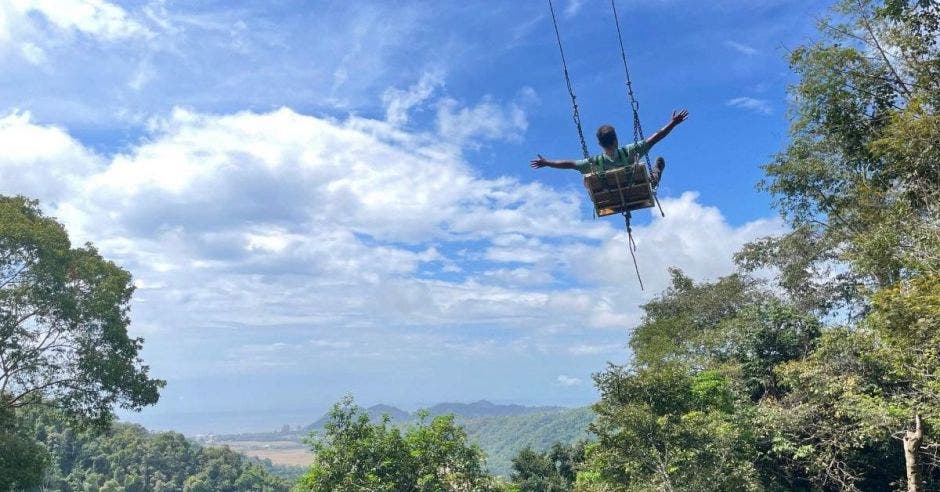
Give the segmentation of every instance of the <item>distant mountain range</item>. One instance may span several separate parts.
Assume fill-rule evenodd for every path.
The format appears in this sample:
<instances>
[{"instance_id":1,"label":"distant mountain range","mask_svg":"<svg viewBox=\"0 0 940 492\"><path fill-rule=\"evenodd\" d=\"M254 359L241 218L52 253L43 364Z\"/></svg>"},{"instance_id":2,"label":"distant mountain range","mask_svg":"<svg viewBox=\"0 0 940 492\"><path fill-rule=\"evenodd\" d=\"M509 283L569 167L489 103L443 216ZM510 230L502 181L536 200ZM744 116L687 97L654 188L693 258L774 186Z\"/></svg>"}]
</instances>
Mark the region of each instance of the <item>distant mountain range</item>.
<instances>
[{"instance_id":1,"label":"distant mountain range","mask_svg":"<svg viewBox=\"0 0 940 492\"><path fill-rule=\"evenodd\" d=\"M460 417L468 418L498 416L523 415L527 414L563 411L565 407L549 406L525 406L512 404L506 405L494 404L485 400L481 400L471 403L442 403L432 406L428 410L431 417L450 414Z\"/></svg>"},{"instance_id":2,"label":"distant mountain range","mask_svg":"<svg viewBox=\"0 0 940 492\"><path fill-rule=\"evenodd\" d=\"M538 406L534 407L511 404L507 405L495 404L485 400L480 400L472 403L439 403L426 409L429 417L433 417L452 414L459 419L468 419L486 417L508 416L565 411L565 407L549 406ZM418 419L418 412L411 413L393 406L382 404L378 404L365 409L371 420L376 421L387 415L392 423L399 424L406 423ZM303 428L304 432L320 429L329 421L329 414L326 414L316 421Z\"/></svg>"}]
</instances>

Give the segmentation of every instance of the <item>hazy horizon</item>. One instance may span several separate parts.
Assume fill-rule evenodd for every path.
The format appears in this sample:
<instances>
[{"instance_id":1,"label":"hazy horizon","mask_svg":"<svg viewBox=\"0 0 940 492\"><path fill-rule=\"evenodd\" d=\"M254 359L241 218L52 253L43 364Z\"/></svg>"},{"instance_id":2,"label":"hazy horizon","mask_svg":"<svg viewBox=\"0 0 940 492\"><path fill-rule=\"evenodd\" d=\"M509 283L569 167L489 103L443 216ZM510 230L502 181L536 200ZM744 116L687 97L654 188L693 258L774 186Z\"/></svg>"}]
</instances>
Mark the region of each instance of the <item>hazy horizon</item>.
<instances>
[{"instance_id":1,"label":"hazy horizon","mask_svg":"<svg viewBox=\"0 0 940 492\"><path fill-rule=\"evenodd\" d=\"M285 408L261 410L243 410L237 409L213 411L176 411L162 412L155 410L145 410L141 413L129 412L118 412L120 421L139 424L152 431L176 431L188 436L211 434L235 434L259 432L269 432L281 429L285 425L295 428L299 426L304 427L315 422L326 414L332 405L332 402L324 407L312 405L308 408ZM415 404L398 404L381 401L366 403L356 401L357 405L366 408L381 404L389 406L412 413L438 404L455 403L469 404L484 400L497 405L520 405L528 407L552 407L575 408L586 405L564 405L548 403L536 404L526 404L513 401L495 401L491 399L482 398L477 400L428 402Z\"/></svg>"}]
</instances>

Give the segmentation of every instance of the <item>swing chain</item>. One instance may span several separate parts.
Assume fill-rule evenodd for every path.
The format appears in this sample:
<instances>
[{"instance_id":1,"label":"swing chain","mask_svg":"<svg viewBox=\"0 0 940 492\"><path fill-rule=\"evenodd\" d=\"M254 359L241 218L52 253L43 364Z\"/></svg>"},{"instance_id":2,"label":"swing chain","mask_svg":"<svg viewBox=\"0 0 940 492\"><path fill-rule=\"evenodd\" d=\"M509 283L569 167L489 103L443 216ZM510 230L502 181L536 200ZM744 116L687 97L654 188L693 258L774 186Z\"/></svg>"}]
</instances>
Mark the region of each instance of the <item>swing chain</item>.
<instances>
[{"instance_id":1,"label":"swing chain","mask_svg":"<svg viewBox=\"0 0 940 492\"><path fill-rule=\"evenodd\" d=\"M616 8L615 0L611 0L611 5L616 26L625 76L627 93L633 114L634 132L634 145L638 145L640 140L644 140L644 136L639 116L639 103L636 98L634 92L627 62L620 24L618 14ZM652 167L649 158L648 152L643 155L649 172L652 173Z\"/></svg>"},{"instance_id":2,"label":"swing chain","mask_svg":"<svg viewBox=\"0 0 940 492\"><path fill-rule=\"evenodd\" d=\"M573 111L573 119L576 125L583 156L585 159L589 159L590 155L588 149L583 133L578 106L576 102L576 96L571 83L558 28L555 12L553 7L552 0L548 0L557 42L563 66L563 70L568 92L572 103Z\"/></svg>"},{"instance_id":3,"label":"swing chain","mask_svg":"<svg viewBox=\"0 0 940 492\"><path fill-rule=\"evenodd\" d=\"M641 124L639 114L639 103L635 96L629 72L618 14L616 8L616 0L611 0L611 5L616 26L625 76L627 92L633 114L634 132L634 145L638 145L639 141L644 139L644 135ZM665 216L658 198L657 192L658 182L656 187L652 187L652 196L662 217ZM649 175L652 176L652 167L648 151L641 156L645 162Z\"/></svg>"},{"instance_id":4,"label":"swing chain","mask_svg":"<svg viewBox=\"0 0 940 492\"><path fill-rule=\"evenodd\" d=\"M590 160L590 154L585 140L575 93L572 86L564 53L552 0L548 0L558 47L562 62L565 80L572 105L572 114L577 130L584 158ZM626 79L627 91L633 115L634 130L633 135L635 148L643 138L643 132L639 117L639 104L634 94L627 64L620 26L615 4L615 0L610 0L616 24ZM631 255L641 290L644 290L643 282L639 271L635 254L637 247L632 235L631 218L631 212L626 210L623 214L628 235L628 249ZM643 156L648 172L652 175L652 168L649 158L648 151ZM634 180L635 167L631 166L630 183ZM621 202L624 201L622 186L620 186L618 177L618 188L621 194ZM654 201L659 204L654 187L653 192ZM637 161L641 160L639 155Z\"/></svg>"}]
</instances>

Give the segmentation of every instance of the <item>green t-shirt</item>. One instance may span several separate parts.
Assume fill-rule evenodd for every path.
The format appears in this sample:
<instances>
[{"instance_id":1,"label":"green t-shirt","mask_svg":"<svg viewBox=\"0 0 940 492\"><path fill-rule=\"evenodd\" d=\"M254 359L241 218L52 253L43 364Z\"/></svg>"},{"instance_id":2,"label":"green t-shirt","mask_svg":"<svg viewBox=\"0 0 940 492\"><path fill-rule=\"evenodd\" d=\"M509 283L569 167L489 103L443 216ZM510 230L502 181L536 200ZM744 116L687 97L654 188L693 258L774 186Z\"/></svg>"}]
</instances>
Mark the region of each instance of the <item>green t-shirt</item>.
<instances>
[{"instance_id":1,"label":"green t-shirt","mask_svg":"<svg viewBox=\"0 0 940 492\"><path fill-rule=\"evenodd\" d=\"M628 145L617 149L614 160L604 153L587 159L582 159L575 162L576 168L583 174L588 174L593 172L610 170L631 165L640 157L647 153L650 148L646 140L642 140L635 144Z\"/></svg>"}]
</instances>

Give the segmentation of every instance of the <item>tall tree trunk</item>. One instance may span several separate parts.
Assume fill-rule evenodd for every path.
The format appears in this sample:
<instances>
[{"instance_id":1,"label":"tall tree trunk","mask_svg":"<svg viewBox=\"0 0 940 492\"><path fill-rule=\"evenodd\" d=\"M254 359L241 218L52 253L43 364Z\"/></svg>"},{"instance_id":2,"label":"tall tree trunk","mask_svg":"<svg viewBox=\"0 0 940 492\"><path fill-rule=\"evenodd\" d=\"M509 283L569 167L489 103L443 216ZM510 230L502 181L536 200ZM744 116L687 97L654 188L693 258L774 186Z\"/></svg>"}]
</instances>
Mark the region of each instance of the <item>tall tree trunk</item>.
<instances>
[{"instance_id":1,"label":"tall tree trunk","mask_svg":"<svg viewBox=\"0 0 940 492\"><path fill-rule=\"evenodd\" d=\"M918 413L915 417L915 431L906 430L903 440L907 478L907 488L908 492L922 492L918 455L923 437L920 415Z\"/></svg>"}]
</instances>

